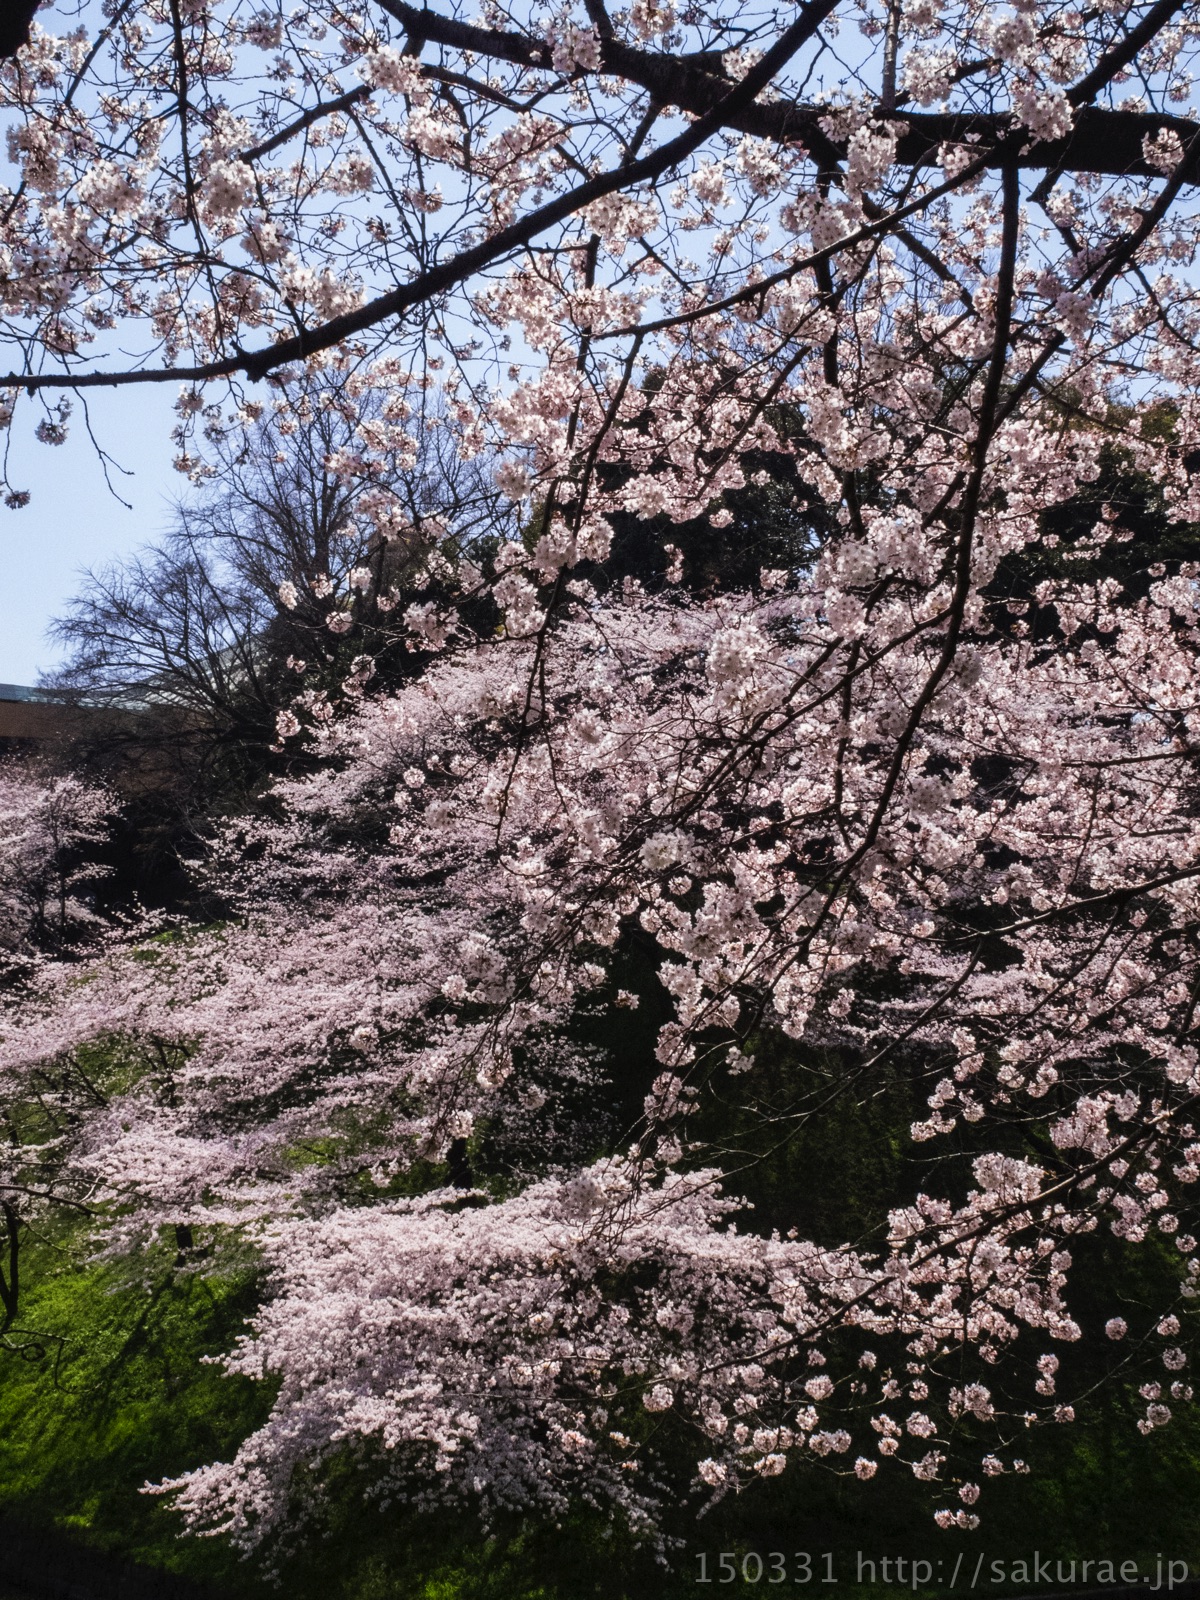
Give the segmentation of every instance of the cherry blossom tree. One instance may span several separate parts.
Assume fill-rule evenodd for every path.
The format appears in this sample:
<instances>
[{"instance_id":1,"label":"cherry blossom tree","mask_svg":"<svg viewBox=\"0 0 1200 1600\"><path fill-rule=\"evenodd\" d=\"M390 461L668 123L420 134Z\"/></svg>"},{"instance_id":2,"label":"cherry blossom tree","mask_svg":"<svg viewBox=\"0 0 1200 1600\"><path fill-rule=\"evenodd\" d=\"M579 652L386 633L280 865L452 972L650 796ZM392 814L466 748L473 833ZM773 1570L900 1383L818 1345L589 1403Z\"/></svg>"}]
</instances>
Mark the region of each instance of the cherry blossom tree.
<instances>
[{"instance_id":1,"label":"cherry blossom tree","mask_svg":"<svg viewBox=\"0 0 1200 1600\"><path fill-rule=\"evenodd\" d=\"M112 800L101 788L74 776L38 770L36 766L11 759L0 767L0 990L9 992L30 982L46 952L66 953L92 945L103 922L94 909L92 892L109 870L96 856L107 837ZM75 1205L70 1180L59 1185L60 1171L71 1163L70 1143L59 1138L50 1176L42 1166L43 1136L32 1136L38 1101L54 1100L53 1091L43 1097L28 1079L20 1086L7 1083L0 1110L3 1121L5 1153L0 1171L0 1348L21 1348L22 1336L19 1328L21 1244L30 1214L45 1206ZM32 1156L29 1146L42 1147Z\"/></svg>"},{"instance_id":2,"label":"cherry blossom tree","mask_svg":"<svg viewBox=\"0 0 1200 1600\"><path fill-rule=\"evenodd\" d=\"M87 892L108 870L95 858L106 837L112 799L102 789L70 775L44 773L11 759L0 768L0 950L10 956L27 956L32 950L63 945L86 935L97 920Z\"/></svg>"},{"instance_id":3,"label":"cherry blossom tree","mask_svg":"<svg viewBox=\"0 0 1200 1600\"><path fill-rule=\"evenodd\" d=\"M1196 1291L1189 1194L1200 1149L1193 1124L1194 824L1188 820L1189 754L1162 722L1191 714L1191 581L1164 578L1134 619L1078 588L1055 598L1070 645L1047 652L977 621L898 778L892 776L894 730L937 645L889 648L853 678L848 712L825 609L841 544L807 578L754 599L580 601L542 665L537 726L523 703L538 640L477 645L350 717L312 723L327 760L318 775L279 788L283 819L240 824L216 869L242 885L244 920L133 957L115 949L82 985L51 973L3 1049L9 1084L119 1040L118 1091L84 1114L62 1179L108 1199L107 1249L141 1248L162 1228L260 1239L274 1284L262 1321L233 1366L285 1377L273 1420L237 1459L176 1484L191 1516L253 1541L285 1515L290 1472L353 1437L383 1449L399 1479L428 1451L438 1493L475 1492L497 1507L590 1486L646 1527L656 1497L644 1416L687 1419L704 1451L695 1470L713 1490L781 1470L798 1450L838 1459L854 1448L862 1477L889 1456L937 1480L964 1415L998 1430L1070 1418L1052 1346L1081 1338L1070 1304L1072 1253L1099 1225L1134 1244L1152 1234L1178 1250L1181 1305ZM877 1241L832 1250L727 1225L738 1201L690 1120L753 1081L753 1049L772 1030L844 1062L774 1119L778 1138L818 1117L831 1094L868 1095L897 1056L922 1062L930 1108L912 1138L947 1150L933 1182L891 1213ZM671 1003L645 1060L607 1066L644 1076L641 1113L596 1163L543 1139L544 1168L509 1198L471 1175L407 1200L411 1177L524 1110L547 1134L571 1059L571 1018L650 1003L655 992ZM609 972L629 924L651 935L661 955L638 993L617 988ZM1142 1419L1148 1429L1169 1421L1162 1382L1188 1399L1183 1343L1162 1343L1163 1378ZM1017 1465L994 1440L952 1469L962 1486ZM912 595L890 607L897 637L912 633ZM1180 1325L1165 1304L1137 1342Z\"/></svg>"},{"instance_id":4,"label":"cherry blossom tree","mask_svg":"<svg viewBox=\"0 0 1200 1600\"><path fill-rule=\"evenodd\" d=\"M1193 6L856 5L527 8L278 11L171 2L121 6L75 35L35 34L4 72L17 177L6 203L9 386L52 446L67 428L71 393L123 382L179 384L178 466L201 479L214 436L294 412L302 373L327 370L372 406L328 471L378 475L377 538L412 538L382 465L415 454L424 396L461 460L483 461L522 529L485 550L456 550L399 613L420 672L392 694L371 695L368 649L343 686L350 712L310 689L278 708L277 732L319 763L222 838L211 864L240 913L223 926L98 955L86 985L59 969L6 1021L0 1068L15 1105L46 1070L104 1053L108 1077L79 1090L45 1205L86 1188L110 1251L142 1249L164 1229L263 1252L268 1296L231 1368L281 1380L273 1415L236 1456L166 1484L192 1525L253 1543L287 1518L295 1473L352 1450L373 1461L380 1495L559 1507L574 1494L613 1504L648 1535L666 1495L718 1496L807 1459L869 1479L882 1464L925 1481L940 1526L975 1527L990 1476L1021 1471L1024 1429L1071 1422L1070 1348L1103 1340L1142 1382L1145 1433L1189 1402L1188 1302L1196 1296L1197 1059L1196 565L1152 556L1129 585L1054 565L1048 511L1078 502L1114 450L1152 487L1177 530L1197 521ZM739 1202L740 1149L711 1130L724 1106L786 1144L839 1098L881 1094L897 1061L925 1082L912 1142L929 1166L867 1238L816 1244L799 1216L771 1234ZM672 528L727 527L754 459L814 510L805 555L730 592L689 591ZM1169 1259L1175 1287L1153 1308L1112 1303L1095 1327L1075 1314L1072 1272L1099 1233ZM605 571L621 518L663 543L662 592ZM757 1055L782 1039L793 1052L795 1092L768 1107L754 1091ZM602 1018L653 1013L645 1050L595 1042ZM500 1175L484 1169L488 1138L536 1130ZM1049 572L1006 610L996 580L1011 568ZM1103 503L1089 544L1123 542L1121 507ZM570 1138L562 1103L587 1104L593 1148ZM624 1121L607 1125L597 1085L620 1086ZM350 635L356 619L332 600L325 627Z\"/></svg>"}]
</instances>

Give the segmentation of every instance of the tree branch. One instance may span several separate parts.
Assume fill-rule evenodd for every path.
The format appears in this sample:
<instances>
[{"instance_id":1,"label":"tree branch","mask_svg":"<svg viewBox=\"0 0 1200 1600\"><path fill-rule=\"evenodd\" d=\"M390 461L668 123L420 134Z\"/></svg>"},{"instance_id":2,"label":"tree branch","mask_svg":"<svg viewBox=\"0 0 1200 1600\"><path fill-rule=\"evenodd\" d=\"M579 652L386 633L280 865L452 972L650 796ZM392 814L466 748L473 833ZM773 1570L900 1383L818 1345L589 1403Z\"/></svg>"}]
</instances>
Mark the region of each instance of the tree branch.
<instances>
[{"instance_id":1,"label":"tree branch","mask_svg":"<svg viewBox=\"0 0 1200 1600\"><path fill-rule=\"evenodd\" d=\"M29 43L33 19L41 0L6 0L6 4L0 10L0 60L14 59L18 50Z\"/></svg>"},{"instance_id":2,"label":"tree branch","mask_svg":"<svg viewBox=\"0 0 1200 1600\"><path fill-rule=\"evenodd\" d=\"M119 373L9 375L0 379L0 388L85 388L141 382L203 381L242 372L255 381L273 370L309 356L437 296L530 241L542 231L612 192L659 177L683 160L755 98L836 7L837 0L812 0L744 79L734 85L708 113L652 153L590 179L476 245L366 305L260 351L242 352L188 369L156 369Z\"/></svg>"}]
</instances>

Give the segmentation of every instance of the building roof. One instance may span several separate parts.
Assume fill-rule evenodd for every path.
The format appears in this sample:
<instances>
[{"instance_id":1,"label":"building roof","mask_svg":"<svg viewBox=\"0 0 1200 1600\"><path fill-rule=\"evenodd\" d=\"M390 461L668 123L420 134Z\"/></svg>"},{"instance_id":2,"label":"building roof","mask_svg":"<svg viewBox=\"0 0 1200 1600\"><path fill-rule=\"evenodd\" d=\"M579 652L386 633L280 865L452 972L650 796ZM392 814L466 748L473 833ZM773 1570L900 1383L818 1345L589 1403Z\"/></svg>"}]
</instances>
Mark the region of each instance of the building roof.
<instances>
[{"instance_id":1,"label":"building roof","mask_svg":"<svg viewBox=\"0 0 1200 1600\"><path fill-rule=\"evenodd\" d=\"M23 685L0 683L0 702L28 702L53 703L59 699L53 690Z\"/></svg>"}]
</instances>

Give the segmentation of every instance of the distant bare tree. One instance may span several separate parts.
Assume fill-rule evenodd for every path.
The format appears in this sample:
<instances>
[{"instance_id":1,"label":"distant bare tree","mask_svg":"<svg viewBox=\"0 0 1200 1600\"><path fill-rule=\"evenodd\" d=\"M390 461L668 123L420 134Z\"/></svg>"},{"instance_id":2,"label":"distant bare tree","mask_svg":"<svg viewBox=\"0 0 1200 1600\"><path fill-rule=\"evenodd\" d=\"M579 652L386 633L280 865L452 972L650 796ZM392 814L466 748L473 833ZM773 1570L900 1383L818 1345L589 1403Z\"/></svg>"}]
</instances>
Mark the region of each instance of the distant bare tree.
<instances>
[{"instance_id":1,"label":"distant bare tree","mask_svg":"<svg viewBox=\"0 0 1200 1600\"><path fill-rule=\"evenodd\" d=\"M281 407L267 412L250 428L224 426L216 409L205 429L209 450L194 498L178 505L173 523L159 543L124 561L88 573L77 597L50 629L67 659L47 682L88 702L91 739L112 761L123 754L177 784L184 776L204 794L262 771L265 750L274 742L276 714L300 686L332 688L345 675L348 658L367 653L384 674L402 658L397 606L406 594L427 585L444 563L444 549L472 544L500 524L500 499L472 463L462 463L437 424L421 429L418 460L359 463L354 450L359 428L378 411L377 395L354 392L328 375L302 378Z\"/></svg>"}]
</instances>

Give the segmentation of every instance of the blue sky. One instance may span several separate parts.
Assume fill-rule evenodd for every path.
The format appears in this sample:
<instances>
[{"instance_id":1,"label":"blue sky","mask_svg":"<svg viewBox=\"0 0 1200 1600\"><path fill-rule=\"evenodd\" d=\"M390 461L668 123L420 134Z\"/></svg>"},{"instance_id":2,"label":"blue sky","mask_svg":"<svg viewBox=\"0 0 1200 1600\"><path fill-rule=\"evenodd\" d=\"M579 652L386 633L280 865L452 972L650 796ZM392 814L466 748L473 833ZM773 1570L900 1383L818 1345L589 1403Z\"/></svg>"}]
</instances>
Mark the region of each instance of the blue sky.
<instances>
[{"instance_id":1,"label":"blue sky","mask_svg":"<svg viewBox=\"0 0 1200 1600\"><path fill-rule=\"evenodd\" d=\"M34 684L40 671L54 665L55 653L44 638L45 628L78 588L82 569L102 566L152 540L169 520L171 503L190 487L171 467L174 384L92 392L88 406L96 439L131 477L109 469L118 494L133 507L130 511L107 489L101 462L87 432L81 407L76 405L67 442L56 448L34 441L35 407L18 406L9 446L9 477L13 485L31 491L31 503L20 511L0 510L0 682Z\"/></svg>"}]
</instances>

